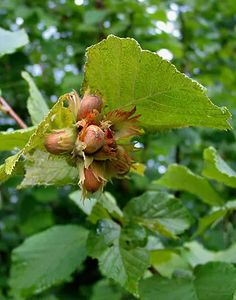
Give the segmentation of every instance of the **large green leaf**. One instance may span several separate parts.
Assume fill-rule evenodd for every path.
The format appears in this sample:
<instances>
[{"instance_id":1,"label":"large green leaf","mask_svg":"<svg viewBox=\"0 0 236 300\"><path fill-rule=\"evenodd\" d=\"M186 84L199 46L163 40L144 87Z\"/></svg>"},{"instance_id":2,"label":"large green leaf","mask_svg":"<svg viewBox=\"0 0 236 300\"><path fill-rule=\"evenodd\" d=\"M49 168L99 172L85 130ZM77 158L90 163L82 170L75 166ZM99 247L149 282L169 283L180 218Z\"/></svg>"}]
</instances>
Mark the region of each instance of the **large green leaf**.
<instances>
[{"instance_id":1,"label":"large green leaf","mask_svg":"<svg viewBox=\"0 0 236 300\"><path fill-rule=\"evenodd\" d=\"M214 147L210 147L204 150L204 164L203 175L209 178L223 183L228 186L236 188L236 172L233 170L231 168L217 153L216 149L212 148Z\"/></svg>"},{"instance_id":2,"label":"large green leaf","mask_svg":"<svg viewBox=\"0 0 236 300\"><path fill-rule=\"evenodd\" d=\"M29 89L30 95L27 101L27 107L31 117L32 123L35 125L41 122L43 119L48 113L49 109L47 104L31 77L27 72L22 72L22 77L26 80L29 85Z\"/></svg>"},{"instance_id":3,"label":"large green leaf","mask_svg":"<svg viewBox=\"0 0 236 300\"><path fill-rule=\"evenodd\" d=\"M46 289L50 288L51 286L70 279L70 275L82 264L86 256L86 250L87 230L81 227L74 225L66 225L64 226L56 226L26 239L24 243L13 251L12 256L12 266L10 280L11 291L13 296L17 299L39 293Z\"/></svg>"},{"instance_id":4,"label":"large green leaf","mask_svg":"<svg viewBox=\"0 0 236 300\"><path fill-rule=\"evenodd\" d=\"M175 300L179 299L188 300L233 300L233 296L236 288L236 268L232 265L226 263L214 262L202 266L198 266L194 272L195 278L181 278L165 279L158 276L154 276L141 282L140 287L141 300L151 300L155 299L168 300Z\"/></svg>"},{"instance_id":5,"label":"large green leaf","mask_svg":"<svg viewBox=\"0 0 236 300\"><path fill-rule=\"evenodd\" d=\"M35 130L35 127L30 127L26 129L21 129L13 131L5 132L0 132L0 150L3 151L12 150L15 148L20 148L20 149L24 147Z\"/></svg>"},{"instance_id":6,"label":"large green leaf","mask_svg":"<svg viewBox=\"0 0 236 300\"><path fill-rule=\"evenodd\" d=\"M148 191L142 195L131 200L128 203L124 209L126 219L132 222L137 223L153 231L158 232L168 237L175 237L175 235L181 233L188 228L191 224L192 219L188 211L183 205L181 201L168 194L164 192L152 191Z\"/></svg>"},{"instance_id":7,"label":"large green leaf","mask_svg":"<svg viewBox=\"0 0 236 300\"><path fill-rule=\"evenodd\" d=\"M228 121L230 117L229 111L225 108L220 108L214 105L206 95L204 89L196 82L177 71L173 65L163 59L155 53L148 51L142 50L138 44L134 39L126 38L119 38L110 34L107 39L87 49L87 59L85 67L85 77L82 90L100 94L106 103L109 109L113 109L122 107L128 109L133 106L137 106L137 110L141 115L141 125L147 129L156 130L168 128L172 128L192 126L203 126L224 129L230 129Z\"/></svg>"},{"instance_id":8,"label":"large green leaf","mask_svg":"<svg viewBox=\"0 0 236 300\"><path fill-rule=\"evenodd\" d=\"M208 181L204 178L191 172L187 167L180 165L174 164L169 166L167 171L160 179L156 181L157 184L174 190L186 191L193 194L197 196L204 202L210 205L221 205L225 202L216 191L212 187Z\"/></svg>"},{"instance_id":9,"label":"large green leaf","mask_svg":"<svg viewBox=\"0 0 236 300\"><path fill-rule=\"evenodd\" d=\"M149 264L149 256L147 250L139 247L127 248L124 241L123 233L119 225L110 220L103 220L99 222L96 234L92 233L89 236L87 248L88 248L88 254L99 260L99 266L102 273L107 277L113 279L132 293L136 295L138 294L137 288L139 279L142 277Z\"/></svg>"},{"instance_id":10,"label":"large green leaf","mask_svg":"<svg viewBox=\"0 0 236 300\"><path fill-rule=\"evenodd\" d=\"M25 45L29 43L28 37L24 29L17 31L13 32L0 28L0 57L5 54L9 54L15 52L16 49Z\"/></svg>"}]
</instances>

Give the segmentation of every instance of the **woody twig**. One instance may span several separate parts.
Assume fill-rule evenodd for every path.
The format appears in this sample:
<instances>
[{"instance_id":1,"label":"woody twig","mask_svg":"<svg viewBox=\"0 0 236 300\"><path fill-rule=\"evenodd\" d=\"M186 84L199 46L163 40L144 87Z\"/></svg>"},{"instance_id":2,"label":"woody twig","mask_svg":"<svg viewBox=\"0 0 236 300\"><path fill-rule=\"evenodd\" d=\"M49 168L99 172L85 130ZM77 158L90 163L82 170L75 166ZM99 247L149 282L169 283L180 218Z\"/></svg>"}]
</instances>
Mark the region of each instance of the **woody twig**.
<instances>
[{"instance_id":1,"label":"woody twig","mask_svg":"<svg viewBox=\"0 0 236 300\"><path fill-rule=\"evenodd\" d=\"M6 114L10 116L13 120L14 119L19 126L24 129L28 127L24 122L17 114L12 108L6 101L4 98L0 97L0 111L1 111Z\"/></svg>"}]
</instances>

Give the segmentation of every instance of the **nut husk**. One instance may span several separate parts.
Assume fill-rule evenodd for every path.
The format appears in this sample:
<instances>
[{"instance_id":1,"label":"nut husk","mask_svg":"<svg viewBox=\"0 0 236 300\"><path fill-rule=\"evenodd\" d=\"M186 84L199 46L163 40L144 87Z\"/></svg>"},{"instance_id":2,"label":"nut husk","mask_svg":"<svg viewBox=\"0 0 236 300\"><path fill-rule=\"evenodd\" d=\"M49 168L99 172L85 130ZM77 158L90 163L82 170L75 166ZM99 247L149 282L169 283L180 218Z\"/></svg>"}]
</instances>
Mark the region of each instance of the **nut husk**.
<instances>
[{"instance_id":1,"label":"nut husk","mask_svg":"<svg viewBox=\"0 0 236 300\"><path fill-rule=\"evenodd\" d=\"M91 168L90 167L86 169L85 167L84 172L84 177L83 188L87 191L93 193L99 190L103 185L103 181L94 175L94 174Z\"/></svg>"},{"instance_id":2,"label":"nut husk","mask_svg":"<svg viewBox=\"0 0 236 300\"><path fill-rule=\"evenodd\" d=\"M131 165L131 158L122 146L118 146L116 155L116 159L111 160L113 161L108 162L108 167L111 173L113 173L113 176L120 177L125 175L129 172Z\"/></svg>"}]
</instances>

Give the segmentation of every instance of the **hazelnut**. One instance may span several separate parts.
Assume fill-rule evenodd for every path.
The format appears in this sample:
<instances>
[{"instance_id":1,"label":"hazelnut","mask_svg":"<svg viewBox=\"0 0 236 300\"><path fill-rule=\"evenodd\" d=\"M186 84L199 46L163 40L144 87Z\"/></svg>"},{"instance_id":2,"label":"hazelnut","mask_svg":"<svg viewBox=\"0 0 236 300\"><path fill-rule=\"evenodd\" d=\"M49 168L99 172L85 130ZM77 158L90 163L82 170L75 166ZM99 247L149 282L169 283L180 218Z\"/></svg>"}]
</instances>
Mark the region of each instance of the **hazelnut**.
<instances>
[{"instance_id":1,"label":"hazelnut","mask_svg":"<svg viewBox=\"0 0 236 300\"><path fill-rule=\"evenodd\" d=\"M75 143L75 133L73 129L71 128L64 128L66 129L55 130L51 133L46 136L44 143L44 145L48 152L52 154L57 154L55 155L61 154L72 151Z\"/></svg>"},{"instance_id":2,"label":"hazelnut","mask_svg":"<svg viewBox=\"0 0 236 300\"><path fill-rule=\"evenodd\" d=\"M100 114L102 107L102 103L103 105L101 98L97 97L99 96L91 95L85 95L80 104L80 108L78 112L77 119L78 120L80 120L87 117L88 114L93 112L93 110L97 110Z\"/></svg>"},{"instance_id":3,"label":"hazelnut","mask_svg":"<svg viewBox=\"0 0 236 300\"><path fill-rule=\"evenodd\" d=\"M99 190L99 188L101 188L103 184L102 180L96 177L93 172L91 168L90 167L86 169L85 167L84 172L84 178L85 178L83 183L83 187L89 192L93 193Z\"/></svg>"},{"instance_id":4,"label":"hazelnut","mask_svg":"<svg viewBox=\"0 0 236 300\"><path fill-rule=\"evenodd\" d=\"M104 145L105 141L105 135L101 128L95 125L91 125L87 127L83 136L83 140L81 140L85 143L86 147L84 151L85 153L90 154L94 153L97 151Z\"/></svg>"}]
</instances>

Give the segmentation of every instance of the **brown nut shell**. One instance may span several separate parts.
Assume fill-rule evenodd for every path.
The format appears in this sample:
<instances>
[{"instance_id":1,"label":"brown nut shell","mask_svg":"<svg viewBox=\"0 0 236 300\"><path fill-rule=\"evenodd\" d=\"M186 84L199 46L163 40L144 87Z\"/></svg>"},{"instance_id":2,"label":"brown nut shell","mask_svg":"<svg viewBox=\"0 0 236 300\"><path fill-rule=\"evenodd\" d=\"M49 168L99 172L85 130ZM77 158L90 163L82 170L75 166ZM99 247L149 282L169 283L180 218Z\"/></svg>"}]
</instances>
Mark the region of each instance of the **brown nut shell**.
<instances>
[{"instance_id":1,"label":"brown nut shell","mask_svg":"<svg viewBox=\"0 0 236 300\"><path fill-rule=\"evenodd\" d=\"M100 113L102 109L102 104L103 104L102 100L98 96L92 95L85 95L80 104L80 108L78 112L77 119L78 121L86 117L88 114L93 112L93 110L97 110Z\"/></svg>"},{"instance_id":2,"label":"brown nut shell","mask_svg":"<svg viewBox=\"0 0 236 300\"><path fill-rule=\"evenodd\" d=\"M92 193L93 193L99 190L99 188L101 188L103 184L102 180L97 178L94 174L91 168L90 167L86 169L85 167L84 172L84 176L85 178L83 184L83 188L87 189L85 190Z\"/></svg>"},{"instance_id":3,"label":"brown nut shell","mask_svg":"<svg viewBox=\"0 0 236 300\"><path fill-rule=\"evenodd\" d=\"M104 145L105 141L105 135L101 128L95 125L91 125L87 127L85 133L83 137L83 142L85 143L86 147L84 151L85 153L90 154L94 153L97 151Z\"/></svg>"},{"instance_id":4,"label":"brown nut shell","mask_svg":"<svg viewBox=\"0 0 236 300\"><path fill-rule=\"evenodd\" d=\"M74 146L75 140L75 134L73 129L69 128L59 130L55 130L51 133L46 136L44 143L44 145L48 152L52 154L58 155L63 153L70 152L72 151Z\"/></svg>"}]
</instances>

